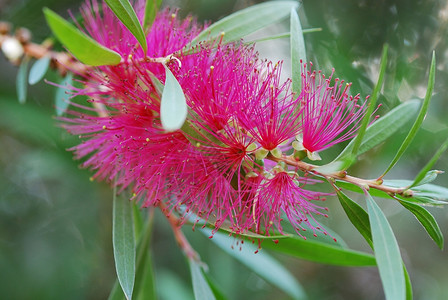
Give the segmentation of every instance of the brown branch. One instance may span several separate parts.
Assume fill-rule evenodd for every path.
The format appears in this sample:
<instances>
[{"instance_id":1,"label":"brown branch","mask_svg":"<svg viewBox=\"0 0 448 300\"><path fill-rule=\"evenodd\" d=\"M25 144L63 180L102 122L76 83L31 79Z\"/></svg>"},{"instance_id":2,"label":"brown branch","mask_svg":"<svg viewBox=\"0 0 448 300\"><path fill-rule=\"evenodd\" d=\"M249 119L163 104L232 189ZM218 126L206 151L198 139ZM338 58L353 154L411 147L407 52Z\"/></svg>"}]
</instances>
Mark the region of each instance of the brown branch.
<instances>
[{"instance_id":1,"label":"brown branch","mask_svg":"<svg viewBox=\"0 0 448 300\"><path fill-rule=\"evenodd\" d=\"M348 175L347 175L345 171L338 172L334 172L329 174L324 174L317 171L316 169L318 166L310 164L294 158L290 156L282 156L281 158L277 158L271 155L270 154L267 158L273 161L277 162L281 161L302 171L302 172L309 173L327 178L327 179L344 181L356 185L362 189L367 190L371 188L385 192L392 196L396 195L400 195L407 196L411 191L405 187L397 188L383 185L381 181L364 179Z\"/></svg>"}]
</instances>

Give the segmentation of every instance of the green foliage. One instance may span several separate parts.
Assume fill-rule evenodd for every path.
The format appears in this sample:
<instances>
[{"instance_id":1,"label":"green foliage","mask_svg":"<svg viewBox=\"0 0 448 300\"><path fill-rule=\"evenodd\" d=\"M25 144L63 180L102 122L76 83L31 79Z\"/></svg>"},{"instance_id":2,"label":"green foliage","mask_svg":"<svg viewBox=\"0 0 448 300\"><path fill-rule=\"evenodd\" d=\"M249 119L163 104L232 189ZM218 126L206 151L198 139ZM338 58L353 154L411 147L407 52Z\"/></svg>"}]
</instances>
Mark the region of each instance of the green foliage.
<instances>
[{"instance_id":1,"label":"green foliage","mask_svg":"<svg viewBox=\"0 0 448 300\"><path fill-rule=\"evenodd\" d=\"M424 208L414 203L406 201L401 200L400 203L401 204L414 215L437 245L441 249L443 249L444 240L443 235L437 222L433 216Z\"/></svg>"},{"instance_id":2,"label":"green foliage","mask_svg":"<svg viewBox=\"0 0 448 300\"><path fill-rule=\"evenodd\" d=\"M145 34L141 24L140 23L132 5L129 0L104 0L118 18L126 27L133 35L137 40L141 46L145 54L147 50L147 43Z\"/></svg>"},{"instance_id":3,"label":"green foliage","mask_svg":"<svg viewBox=\"0 0 448 300\"><path fill-rule=\"evenodd\" d=\"M347 216L351 222L361 234L373 250L373 244L371 231L370 226L369 216L365 210L358 204L351 199L340 190L336 190L337 195L340 202Z\"/></svg>"},{"instance_id":4,"label":"green foliage","mask_svg":"<svg viewBox=\"0 0 448 300\"><path fill-rule=\"evenodd\" d=\"M205 299L216 300L216 298L203 272L203 268L200 262L193 259L188 260L189 263L192 281L194 294L196 300L201 300Z\"/></svg>"},{"instance_id":5,"label":"green foliage","mask_svg":"<svg viewBox=\"0 0 448 300\"><path fill-rule=\"evenodd\" d=\"M29 84L32 85L36 84L38 82L43 78L49 67L51 59L50 56L46 55L41 58L34 63L30 70L28 81Z\"/></svg>"},{"instance_id":6,"label":"green foliage","mask_svg":"<svg viewBox=\"0 0 448 300\"><path fill-rule=\"evenodd\" d=\"M367 128L361 143L357 151L357 155L362 154L383 142L387 139L392 136L410 120L414 116L418 109L419 105L419 100L412 100L401 104L380 118ZM352 140L333 162L339 161L350 156L350 153L354 152L355 140Z\"/></svg>"},{"instance_id":7,"label":"green foliage","mask_svg":"<svg viewBox=\"0 0 448 300\"><path fill-rule=\"evenodd\" d=\"M421 108L419 114L412 127L405 139L401 145L392 161L384 172L380 177L381 178L391 170L395 165L401 157L408 147L416 135L418 130L423 122L427 112L432 95L434 87L435 81L436 61L435 57L435 53L433 52L432 60L430 70L428 84L426 94Z\"/></svg>"},{"instance_id":8,"label":"green foliage","mask_svg":"<svg viewBox=\"0 0 448 300\"><path fill-rule=\"evenodd\" d=\"M143 28L147 30L148 29L150 28L162 3L162 0L146 0L145 8L144 23Z\"/></svg>"},{"instance_id":9,"label":"green foliage","mask_svg":"<svg viewBox=\"0 0 448 300\"><path fill-rule=\"evenodd\" d=\"M301 23L298 15L295 9L291 9L290 26L291 61L292 79L292 91L298 95L300 94L301 88L301 61L307 62L305 45Z\"/></svg>"},{"instance_id":10,"label":"green foliage","mask_svg":"<svg viewBox=\"0 0 448 300\"><path fill-rule=\"evenodd\" d=\"M165 66L166 75L166 79L161 100L160 116L162 125L165 130L170 131L174 131L180 129L184 123L187 117L188 112L188 108L186 103L186 99L184 94L182 88L170 70Z\"/></svg>"},{"instance_id":11,"label":"green foliage","mask_svg":"<svg viewBox=\"0 0 448 300\"><path fill-rule=\"evenodd\" d=\"M25 57L22 61L20 65L16 80L16 86L18 101L22 104L26 102L27 94L27 82L28 70L29 58Z\"/></svg>"},{"instance_id":12,"label":"green foliage","mask_svg":"<svg viewBox=\"0 0 448 300\"><path fill-rule=\"evenodd\" d=\"M61 82L58 84L60 85L57 89L55 96L55 103L56 113L59 117L60 116L66 111L69 105L68 97L67 93L70 91L70 87L72 86L73 75L72 73L68 73L65 78L63 78Z\"/></svg>"},{"instance_id":13,"label":"green foliage","mask_svg":"<svg viewBox=\"0 0 448 300\"><path fill-rule=\"evenodd\" d=\"M366 198L372 235L374 250L377 263L385 294L387 300L404 300L406 297L406 287L405 278L401 256L399 248L393 232L386 218L381 210L369 194L366 192Z\"/></svg>"},{"instance_id":14,"label":"green foliage","mask_svg":"<svg viewBox=\"0 0 448 300\"><path fill-rule=\"evenodd\" d=\"M116 189L114 189L113 206L113 245L115 264L117 274L119 282L126 297L127 300L132 299L132 295L134 287L136 267L136 260L135 258L136 254L134 230L134 221L132 209L133 203L123 197L118 197L116 194Z\"/></svg>"},{"instance_id":15,"label":"green foliage","mask_svg":"<svg viewBox=\"0 0 448 300\"><path fill-rule=\"evenodd\" d=\"M93 66L108 65L115 65L121 62L121 56L117 53L103 46L82 32L64 19L48 8L44 8L43 11L45 15L47 22L53 33L64 46L78 59L85 64Z\"/></svg>"},{"instance_id":16,"label":"green foliage","mask_svg":"<svg viewBox=\"0 0 448 300\"><path fill-rule=\"evenodd\" d=\"M354 160L359 153L359 150L365 135L367 127L370 122L371 116L376 107L376 103L379 96L379 93L383 85L384 75L386 71L387 61L388 45L386 44L383 48L382 56L381 57L380 70L377 83L369 100L368 107L365 114L358 131L357 135L353 141L353 146L351 154L349 156L351 160Z\"/></svg>"},{"instance_id":17,"label":"green foliage","mask_svg":"<svg viewBox=\"0 0 448 300\"><path fill-rule=\"evenodd\" d=\"M257 246L241 240L238 242L238 238L232 238L220 232L214 234L211 240L213 242L228 254L246 266L268 282L276 286L294 299L305 299L307 298L303 289L291 273L276 260L263 250L258 251ZM201 230L207 237L211 235L211 229L205 228ZM235 243L241 243L240 245Z\"/></svg>"},{"instance_id":18,"label":"green foliage","mask_svg":"<svg viewBox=\"0 0 448 300\"><path fill-rule=\"evenodd\" d=\"M437 170L431 170L431 169L441 156L446 150L448 146L448 138L440 147L431 159L418 174L415 178L413 182L409 187L410 188L411 188L418 185L422 185L433 181L441 172Z\"/></svg>"},{"instance_id":19,"label":"green foliage","mask_svg":"<svg viewBox=\"0 0 448 300\"><path fill-rule=\"evenodd\" d=\"M230 42L238 40L247 35L260 29L277 22L289 15L291 10L297 8L299 4L295 1L270 1L268 2L252 6L234 13L214 23L203 31L192 41L191 46L194 46L203 41L216 39L222 37L223 42Z\"/></svg>"},{"instance_id":20,"label":"green foliage","mask_svg":"<svg viewBox=\"0 0 448 300\"><path fill-rule=\"evenodd\" d=\"M267 241L263 242L263 248L290 255L291 256L307 260L325 264L344 266L371 266L376 264L373 256L369 254L353 250L330 245L326 243L318 242L311 239L306 240L298 236L291 236L288 238L278 240L278 244L271 241Z\"/></svg>"}]
</instances>

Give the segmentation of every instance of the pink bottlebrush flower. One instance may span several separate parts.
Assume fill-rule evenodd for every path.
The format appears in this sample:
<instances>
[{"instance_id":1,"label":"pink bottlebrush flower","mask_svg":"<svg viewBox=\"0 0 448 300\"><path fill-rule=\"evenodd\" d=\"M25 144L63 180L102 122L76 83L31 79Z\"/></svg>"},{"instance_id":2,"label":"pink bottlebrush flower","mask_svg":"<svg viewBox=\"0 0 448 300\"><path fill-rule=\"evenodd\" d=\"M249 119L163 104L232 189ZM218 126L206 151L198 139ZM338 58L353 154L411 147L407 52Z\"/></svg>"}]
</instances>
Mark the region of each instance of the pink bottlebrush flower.
<instances>
[{"instance_id":1,"label":"pink bottlebrush flower","mask_svg":"<svg viewBox=\"0 0 448 300\"><path fill-rule=\"evenodd\" d=\"M285 172L271 171L275 164L264 163L254 154L260 149L273 152L281 143L292 140L304 127L301 119L304 115L296 108L303 97L295 98L290 91L290 81L280 81L281 65L261 60L253 47L237 43L226 45L216 41L201 44L191 53L182 53L181 49L203 28L193 19L179 21L172 10L166 9L158 14L147 35L148 55L152 57L165 57L174 53L182 66L169 62L168 66L179 81L186 95L189 112L187 123L191 130L165 133L160 121L160 95L153 80L165 81L164 69L161 64L146 60L135 39L103 3L103 13L95 0L83 6L86 30L100 43L120 53L124 59L118 66L103 66L93 69L80 80L86 86L73 94L87 96L94 108L74 103L68 117L60 118L64 128L82 138L83 142L72 149L78 159L85 159L83 166L96 171L92 178L111 182L122 190L128 187L145 206L156 206L163 202L163 206L181 213L186 221L191 214L214 223L217 230L225 223L237 234L253 231L266 234L282 230L281 223L283 213L297 230L308 227L314 230L309 221L311 214L321 214L322 209L309 201L320 200L325 194L304 190L304 180ZM142 17L143 1L137 1L137 16Z\"/></svg>"},{"instance_id":2,"label":"pink bottlebrush flower","mask_svg":"<svg viewBox=\"0 0 448 300\"><path fill-rule=\"evenodd\" d=\"M308 230L312 230L315 236L317 231L327 234L327 233L314 218L313 214L328 217L323 211L328 210L317 205L312 201L323 201L329 194L306 190L305 187L308 184L313 184L320 181L307 178L302 178L291 171L286 171L278 165L269 172L248 178L244 190L244 198L243 200L244 208L239 215L239 228L231 228L238 233L250 231L264 235L270 235L283 234L282 222L285 216L299 235L303 237L300 232Z\"/></svg>"},{"instance_id":3,"label":"pink bottlebrush flower","mask_svg":"<svg viewBox=\"0 0 448 300\"><path fill-rule=\"evenodd\" d=\"M302 72L302 91L299 98L302 107L301 116L301 144L295 149L300 150L304 149L308 151L310 157L315 155L314 159L321 159L316 153L343 141L353 138L359 127L360 123L366 112L368 99L362 104L358 103L360 98L359 94L354 96L349 95L351 83L346 83L338 78L334 79L334 84L332 84L334 69L332 74L327 78L319 70L318 72L311 70L312 64L308 70L305 63Z\"/></svg>"}]
</instances>

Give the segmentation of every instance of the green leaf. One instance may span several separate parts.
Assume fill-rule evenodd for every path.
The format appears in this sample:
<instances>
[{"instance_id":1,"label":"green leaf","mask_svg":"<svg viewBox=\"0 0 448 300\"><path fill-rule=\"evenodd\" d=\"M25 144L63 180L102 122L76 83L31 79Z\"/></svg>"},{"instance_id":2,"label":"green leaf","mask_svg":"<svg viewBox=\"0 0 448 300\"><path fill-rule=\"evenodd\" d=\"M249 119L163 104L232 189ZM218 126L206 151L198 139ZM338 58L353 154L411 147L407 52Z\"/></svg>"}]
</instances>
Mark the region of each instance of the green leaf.
<instances>
[{"instance_id":1,"label":"green leaf","mask_svg":"<svg viewBox=\"0 0 448 300\"><path fill-rule=\"evenodd\" d=\"M162 0L146 0L145 10L144 21L144 26L143 24L144 29L148 29L150 28L152 24L161 5Z\"/></svg>"},{"instance_id":2,"label":"green leaf","mask_svg":"<svg viewBox=\"0 0 448 300\"><path fill-rule=\"evenodd\" d=\"M391 228L384 214L369 194L367 192L366 197L373 242L375 251L375 255L386 298L388 300L405 300L406 296L406 286L402 260L398 244Z\"/></svg>"},{"instance_id":3,"label":"green leaf","mask_svg":"<svg viewBox=\"0 0 448 300\"><path fill-rule=\"evenodd\" d=\"M128 300L132 298L132 294L134 286L135 276L136 253L132 207L133 203L123 197L118 197L116 194L116 188L114 188L113 207L113 246L115 265L119 282L125 295Z\"/></svg>"},{"instance_id":4,"label":"green leaf","mask_svg":"<svg viewBox=\"0 0 448 300\"><path fill-rule=\"evenodd\" d=\"M430 198L434 200L447 201L448 199L448 188L432 184L426 184L422 185L416 186L412 188L413 193L412 197L425 197ZM406 187L411 185L413 181L405 180L384 180L383 184L388 186L395 187Z\"/></svg>"},{"instance_id":5,"label":"green leaf","mask_svg":"<svg viewBox=\"0 0 448 300\"><path fill-rule=\"evenodd\" d=\"M435 79L436 63L435 58L435 54L433 51L433 55L431 64L427 90L422 106L416 120L404 141L401 145L394 158L382 175L379 177L381 178L385 176L395 165L401 157L416 135L418 130L420 127L426 115L432 95L434 87Z\"/></svg>"},{"instance_id":6,"label":"green leaf","mask_svg":"<svg viewBox=\"0 0 448 300\"><path fill-rule=\"evenodd\" d=\"M413 300L413 296L412 285L410 279L409 274L403 261L403 269L405 277L406 289L406 300Z\"/></svg>"},{"instance_id":7,"label":"green leaf","mask_svg":"<svg viewBox=\"0 0 448 300\"><path fill-rule=\"evenodd\" d=\"M123 291L120 287L118 280L116 280L111 291L111 292L108 297L108 300L124 300L125 298Z\"/></svg>"},{"instance_id":8,"label":"green leaf","mask_svg":"<svg viewBox=\"0 0 448 300\"><path fill-rule=\"evenodd\" d=\"M60 85L57 90L55 96L55 104L56 112L57 116L61 116L67 109L70 103L69 104L67 92L69 92L72 85L73 74L69 72L66 76L59 84Z\"/></svg>"},{"instance_id":9,"label":"green leaf","mask_svg":"<svg viewBox=\"0 0 448 300\"><path fill-rule=\"evenodd\" d=\"M210 287L203 273L202 268L199 262L198 262L193 259L189 259L189 263L192 280L193 286L194 295L196 300L203 300L207 299L214 300L216 299L211 288Z\"/></svg>"},{"instance_id":10,"label":"green leaf","mask_svg":"<svg viewBox=\"0 0 448 300\"><path fill-rule=\"evenodd\" d=\"M253 39L249 40L245 40L244 43L250 44L251 43L257 43L265 41L270 41L278 39L286 38L290 38L291 36L290 32L284 32L286 33L282 33L268 36L260 38ZM302 29L302 35L310 33L318 32L322 31L322 28L309 28L307 29Z\"/></svg>"},{"instance_id":11,"label":"green leaf","mask_svg":"<svg viewBox=\"0 0 448 300\"><path fill-rule=\"evenodd\" d=\"M440 157L446 150L448 146L448 138L440 147L431 159L424 167L419 173L416 177L413 182L410 186L410 188L414 186L421 185L433 181L441 171L433 170L431 172L431 169L438 160Z\"/></svg>"},{"instance_id":12,"label":"green leaf","mask_svg":"<svg viewBox=\"0 0 448 300\"><path fill-rule=\"evenodd\" d=\"M157 299L156 295L155 278L153 268L152 257L150 249L150 244L153 225L153 211L150 211L149 215L146 221L146 226L142 229L137 248L136 269L136 278L134 290L134 298L139 300L150 299ZM138 219L135 216L142 216L136 204L133 206L134 210L134 220ZM137 225L138 221L133 223Z\"/></svg>"},{"instance_id":13,"label":"green leaf","mask_svg":"<svg viewBox=\"0 0 448 300\"><path fill-rule=\"evenodd\" d=\"M357 155L362 154L371 149L395 134L406 122L412 118L419 108L419 100L411 100L413 101L408 101L398 106L376 121L370 126L366 130L364 137L358 150ZM350 155L353 151L355 140L352 140L333 162L339 161Z\"/></svg>"},{"instance_id":14,"label":"green leaf","mask_svg":"<svg viewBox=\"0 0 448 300\"><path fill-rule=\"evenodd\" d=\"M416 204L406 201L401 200L400 203L401 204L414 215L437 245L441 249L443 249L444 238L439 226L437 222L433 216L424 208Z\"/></svg>"},{"instance_id":15,"label":"green leaf","mask_svg":"<svg viewBox=\"0 0 448 300\"><path fill-rule=\"evenodd\" d=\"M340 190L336 190L340 203L351 222L364 238L373 250L373 244L371 232L370 227L369 217L366 211L358 204L351 199Z\"/></svg>"},{"instance_id":16,"label":"green leaf","mask_svg":"<svg viewBox=\"0 0 448 300\"><path fill-rule=\"evenodd\" d=\"M230 237L226 234L217 231L210 240L231 256L238 260L247 267L252 270L268 282L282 290L294 299L307 299L306 295L303 289L291 273L278 262L264 251L257 252L258 248L251 243L244 243L237 249L232 249L236 238ZM200 231L208 237L213 233L210 228L204 228Z\"/></svg>"},{"instance_id":17,"label":"green leaf","mask_svg":"<svg viewBox=\"0 0 448 300\"><path fill-rule=\"evenodd\" d=\"M306 63L306 52L302 29L300 20L298 15L295 9L291 9L290 26L290 35L291 55L292 77L292 91L298 95L300 94L301 88L301 61Z\"/></svg>"},{"instance_id":18,"label":"green leaf","mask_svg":"<svg viewBox=\"0 0 448 300\"><path fill-rule=\"evenodd\" d=\"M163 92L161 99L160 117L163 128L167 131L174 131L180 129L184 123L187 117L188 111L186 100L185 96L182 89L180 85L170 70L165 66L166 74L165 86Z\"/></svg>"},{"instance_id":19,"label":"green leaf","mask_svg":"<svg viewBox=\"0 0 448 300\"><path fill-rule=\"evenodd\" d=\"M17 75L16 82L16 87L18 99L19 103L23 104L26 102L27 94L27 89L28 85L27 78L29 59L28 57L25 57L22 61L19 68Z\"/></svg>"},{"instance_id":20,"label":"green leaf","mask_svg":"<svg viewBox=\"0 0 448 300\"><path fill-rule=\"evenodd\" d=\"M270 241L265 241L262 245L264 249L268 249L287 254L296 257L307 260L325 264L345 266L372 266L376 264L374 257L370 254L349 249L345 249L337 246L332 246L326 243L317 242L310 239L305 240L297 236L284 239L279 239L277 244Z\"/></svg>"},{"instance_id":21,"label":"green leaf","mask_svg":"<svg viewBox=\"0 0 448 300\"><path fill-rule=\"evenodd\" d=\"M375 86L369 101L368 107L366 112L364 116L357 134L356 138L354 139L352 151L349 157L355 157L359 155L359 150L365 135L367 127L370 122L371 115L376 107L376 103L381 89L384 81L384 75L386 70L387 62L388 45L386 43L383 48L380 66L380 70L378 80Z\"/></svg>"},{"instance_id":22,"label":"green leaf","mask_svg":"<svg viewBox=\"0 0 448 300\"><path fill-rule=\"evenodd\" d=\"M206 274L204 274L205 277L216 299L217 300L227 300L227 298L223 293L222 291L212 279Z\"/></svg>"},{"instance_id":23,"label":"green leaf","mask_svg":"<svg viewBox=\"0 0 448 300\"><path fill-rule=\"evenodd\" d=\"M298 7L298 2L294 1L270 1L268 2L252 6L234 13L224 18L205 29L187 46L189 48L198 44L199 42L207 40L213 40L221 36L224 43L238 40L245 36L269 25L275 23L288 16L291 9Z\"/></svg>"},{"instance_id":24,"label":"green leaf","mask_svg":"<svg viewBox=\"0 0 448 300\"><path fill-rule=\"evenodd\" d=\"M44 8L43 11L48 24L54 34L61 43L79 60L83 63L91 66L110 65L115 65L120 63L121 57L118 53L103 46L82 32L70 23L48 8Z\"/></svg>"},{"instance_id":25,"label":"green leaf","mask_svg":"<svg viewBox=\"0 0 448 300\"><path fill-rule=\"evenodd\" d=\"M49 67L51 59L50 56L43 56L43 57L36 61L33 65L30 70L28 81L29 85L33 85L40 81L43 77L47 71Z\"/></svg>"},{"instance_id":26,"label":"green leaf","mask_svg":"<svg viewBox=\"0 0 448 300\"><path fill-rule=\"evenodd\" d=\"M137 40L141 46L145 54L147 50L147 43L145 34L136 14L129 0L104 0L118 18L126 27L133 35Z\"/></svg>"}]
</instances>

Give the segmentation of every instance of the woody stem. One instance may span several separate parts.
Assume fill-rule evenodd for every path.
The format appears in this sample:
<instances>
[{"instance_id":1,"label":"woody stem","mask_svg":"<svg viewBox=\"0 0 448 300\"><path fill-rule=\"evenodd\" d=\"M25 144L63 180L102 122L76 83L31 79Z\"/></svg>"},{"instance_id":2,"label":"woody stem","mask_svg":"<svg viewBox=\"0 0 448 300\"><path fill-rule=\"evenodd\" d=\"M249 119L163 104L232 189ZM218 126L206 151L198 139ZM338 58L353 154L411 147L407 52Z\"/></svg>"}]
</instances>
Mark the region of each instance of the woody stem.
<instances>
[{"instance_id":1,"label":"woody stem","mask_svg":"<svg viewBox=\"0 0 448 300\"><path fill-rule=\"evenodd\" d=\"M199 262L200 260L198 253L195 251L181 230L181 223L178 217L171 212L164 202L160 202L159 207L167 219L173 231L176 240L179 246L183 251L188 258Z\"/></svg>"},{"instance_id":2,"label":"woody stem","mask_svg":"<svg viewBox=\"0 0 448 300\"><path fill-rule=\"evenodd\" d=\"M302 172L309 173L319 176L325 177L326 179L344 181L359 186L362 190L367 190L371 188L379 190L387 193L390 195L403 195L408 189L404 187L398 188L383 185L381 181L364 179L353 176L347 175L345 171L335 172L328 174L324 174L317 171L316 168L317 166L301 161L289 156L282 156L281 158L277 158L271 155L270 154L267 158L273 161L277 162L281 161L302 171Z\"/></svg>"}]
</instances>

